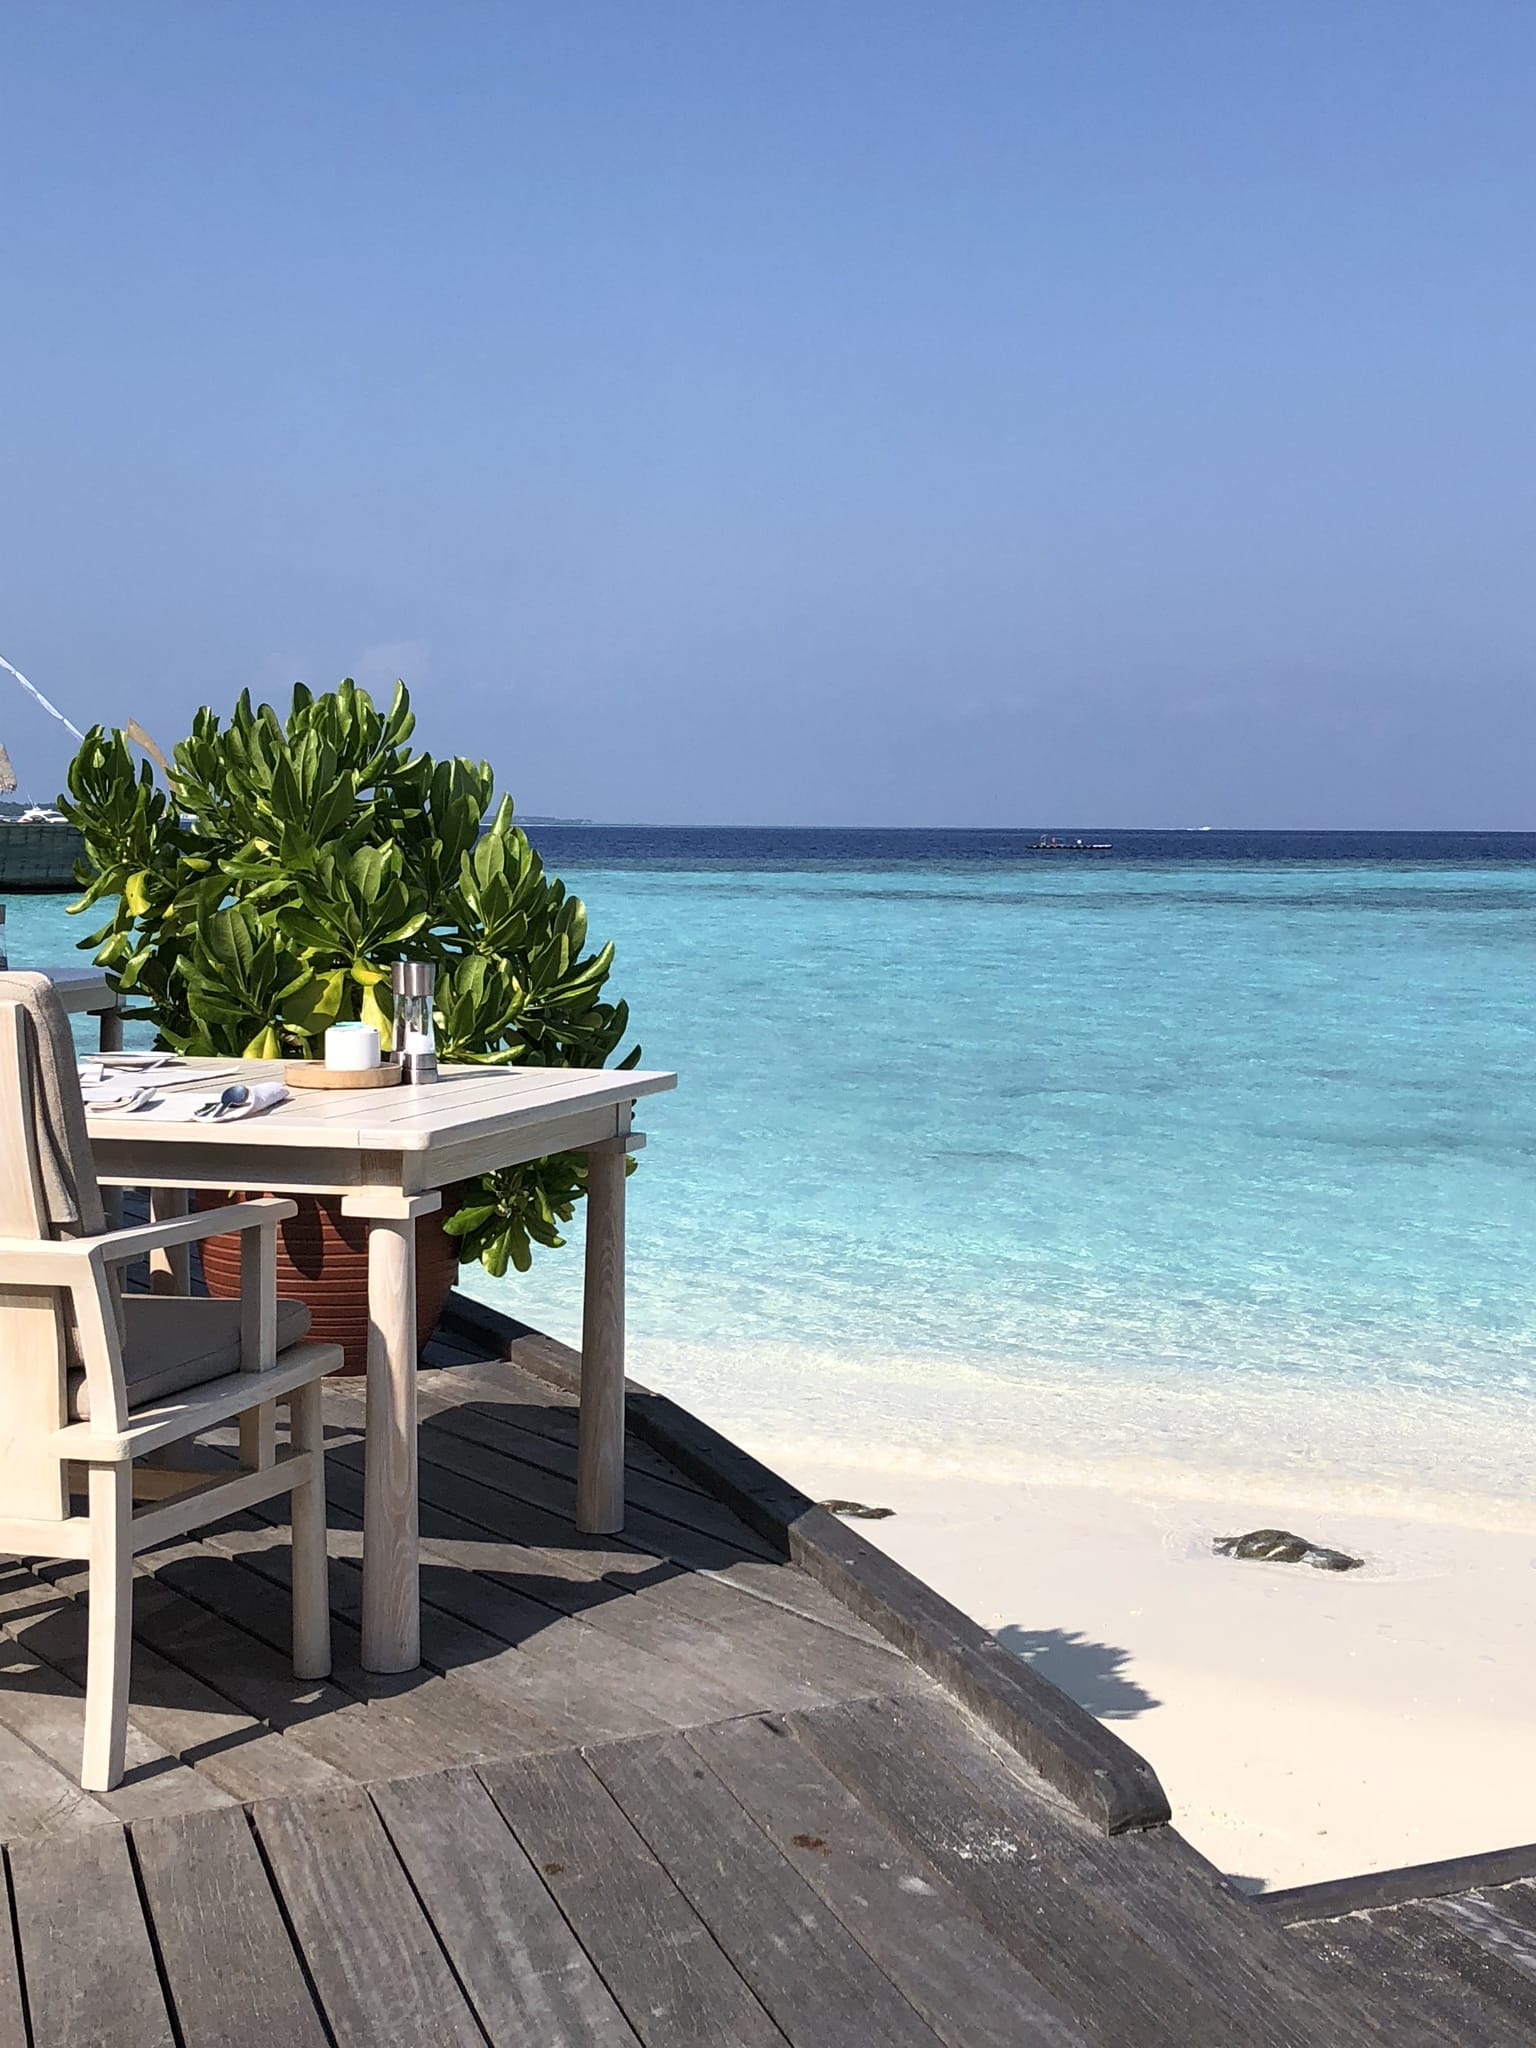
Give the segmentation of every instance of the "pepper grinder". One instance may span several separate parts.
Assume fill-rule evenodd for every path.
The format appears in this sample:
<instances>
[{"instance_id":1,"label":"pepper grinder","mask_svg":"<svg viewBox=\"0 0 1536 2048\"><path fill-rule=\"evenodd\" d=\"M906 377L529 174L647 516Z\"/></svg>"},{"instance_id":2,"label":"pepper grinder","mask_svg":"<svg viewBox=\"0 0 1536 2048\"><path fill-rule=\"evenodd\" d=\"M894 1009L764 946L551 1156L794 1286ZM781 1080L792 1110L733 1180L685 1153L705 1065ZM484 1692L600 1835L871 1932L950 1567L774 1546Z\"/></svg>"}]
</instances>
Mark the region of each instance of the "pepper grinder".
<instances>
[{"instance_id":1,"label":"pepper grinder","mask_svg":"<svg viewBox=\"0 0 1536 2048\"><path fill-rule=\"evenodd\" d=\"M390 1059L402 1069L402 1080L409 1084L433 1083L438 1077L433 1010L436 968L429 962L396 961L391 967L394 1014Z\"/></svg>"}]
</instances>

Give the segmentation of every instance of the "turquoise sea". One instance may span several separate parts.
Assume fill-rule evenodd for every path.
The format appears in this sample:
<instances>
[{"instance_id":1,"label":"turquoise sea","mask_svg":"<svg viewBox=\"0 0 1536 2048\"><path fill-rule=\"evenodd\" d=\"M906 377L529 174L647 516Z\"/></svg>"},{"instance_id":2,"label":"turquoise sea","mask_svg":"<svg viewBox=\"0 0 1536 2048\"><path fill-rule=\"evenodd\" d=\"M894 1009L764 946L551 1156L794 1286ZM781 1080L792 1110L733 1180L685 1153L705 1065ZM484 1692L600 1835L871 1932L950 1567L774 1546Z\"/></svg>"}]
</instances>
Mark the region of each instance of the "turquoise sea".
<instances>
[{"instance_id":1,"label":"turquoise sea","mask_svg":"<svg viewBox=\"0 0 1536 2048\"><path fill-rule=\"evenodd\" d=\"M1488 1520L1522 1520L1536 1474L1529 1417L1536 1388L1536 978L1536 838L1086 833L1114 842L1109 855L1031 855L1028 834L721 833L541 827L544 856L588 902L594 936L618 942L613 989L629 998L645 1065L678 1069L679 1092L643 1106L651 1144L630 1187L632 1369L775 1456L834 1445L880 1464L1223 1493L1238 1485ZM470 1284L524 1319L574 1340L579 1327L579 1232L526 1277ZM62 954L67 922L55 898L10 902L12 962Z\"/></svg>"}]
</instances>

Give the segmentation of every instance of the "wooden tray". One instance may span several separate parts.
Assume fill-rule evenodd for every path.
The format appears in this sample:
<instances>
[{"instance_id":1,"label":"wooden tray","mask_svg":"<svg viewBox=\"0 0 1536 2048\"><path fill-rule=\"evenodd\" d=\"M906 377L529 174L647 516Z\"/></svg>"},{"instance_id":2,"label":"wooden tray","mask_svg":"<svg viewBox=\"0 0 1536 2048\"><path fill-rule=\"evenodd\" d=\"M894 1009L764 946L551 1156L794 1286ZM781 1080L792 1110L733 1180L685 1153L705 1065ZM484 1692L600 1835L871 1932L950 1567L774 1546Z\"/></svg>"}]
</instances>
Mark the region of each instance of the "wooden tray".
<instances>
[{"instance_id":1,"label":"wooden tray","mask_svg":"<svg viewBox=\"0 0 1536 2048\"><path fill-rule=\"evenodd\" d=\"M403 1076L400 1065L385 1063L375 1068L356 1070L331 1070L321 1061L291 1061L284 1064L284 1076L290 1086L309 1089L374 1089L397 1085Z\"/></svg>"}]
</instances>

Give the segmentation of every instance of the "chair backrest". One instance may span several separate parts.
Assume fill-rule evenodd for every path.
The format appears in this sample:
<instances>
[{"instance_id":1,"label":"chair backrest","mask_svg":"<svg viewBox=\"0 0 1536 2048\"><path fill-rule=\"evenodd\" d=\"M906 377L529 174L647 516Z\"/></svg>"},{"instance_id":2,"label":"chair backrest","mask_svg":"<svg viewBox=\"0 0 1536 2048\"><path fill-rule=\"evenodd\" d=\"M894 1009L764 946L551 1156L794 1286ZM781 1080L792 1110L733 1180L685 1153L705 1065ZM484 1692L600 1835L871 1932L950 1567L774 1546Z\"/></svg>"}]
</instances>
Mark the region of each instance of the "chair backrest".
<instances>
[{"instance_id":1,"label":"chair backrest","mask_svg":"<svg viewBox=\"0 0 1536 2048\"><path fill-rule=\"evenodd\" d=\"M87 1134L72 1031L58 993L46 976L32 971L0 972L0 1008L10 1012L0 1051L0 1117L4 1118L4 1142L0 1150L0 1225L5 1234L55 1237L100 1234L105 1228L104 1210Z\"/></svg>"},{"instance_id":2,"label":"chair backrest","mask_svg":"<svg viewBox=\"0 0 1536 2048\"><path fill-rule=\"evenodd\" d=\"M30 1035L26 1010L14 1002L0 1002L0 1233L15 1238L42 1238L52 1235L41 1176L32 1103Z\"/></svg>"},{"instance_id":3,"label":"chair backrest","mask_svg":"<svg viewBox=\"0 0 1536 2048\"><path fill-rule=\"evenodd\" d=\"M106 1224L87 1134L69 1021L54 987L42 974L0 972L0 1236L35 1239L98 1235ZM67 1364L76 1346L67 1296L8 1284L0 1255L0 1514L56 1519L68 1513L67 1470L42 1453L44 1438L67 1420Z\"/></svg>"}]
</instances>

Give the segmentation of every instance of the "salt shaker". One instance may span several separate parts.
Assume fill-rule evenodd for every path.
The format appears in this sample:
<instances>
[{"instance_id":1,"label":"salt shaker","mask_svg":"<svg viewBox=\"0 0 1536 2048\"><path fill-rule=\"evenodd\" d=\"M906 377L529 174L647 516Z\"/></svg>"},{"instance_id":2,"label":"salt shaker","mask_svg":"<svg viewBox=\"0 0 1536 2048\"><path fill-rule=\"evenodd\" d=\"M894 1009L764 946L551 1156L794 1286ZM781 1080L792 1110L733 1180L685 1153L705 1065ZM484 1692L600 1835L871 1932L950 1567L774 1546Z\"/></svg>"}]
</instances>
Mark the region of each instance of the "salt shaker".
<instances>
[{"instance_id":1,"label":"salt shaker","mask_svg":"<svg viewBox=\"0 0 1536 2048\"><path fill-rule=\"evenodd\" d=\"M394 1017L390 1058L402 1068L402 1080L407 1083L426 1083L438 1079L433 1010L436 968L429 962L396 961L392 967Z\"/></svg>"}]
</instances>

